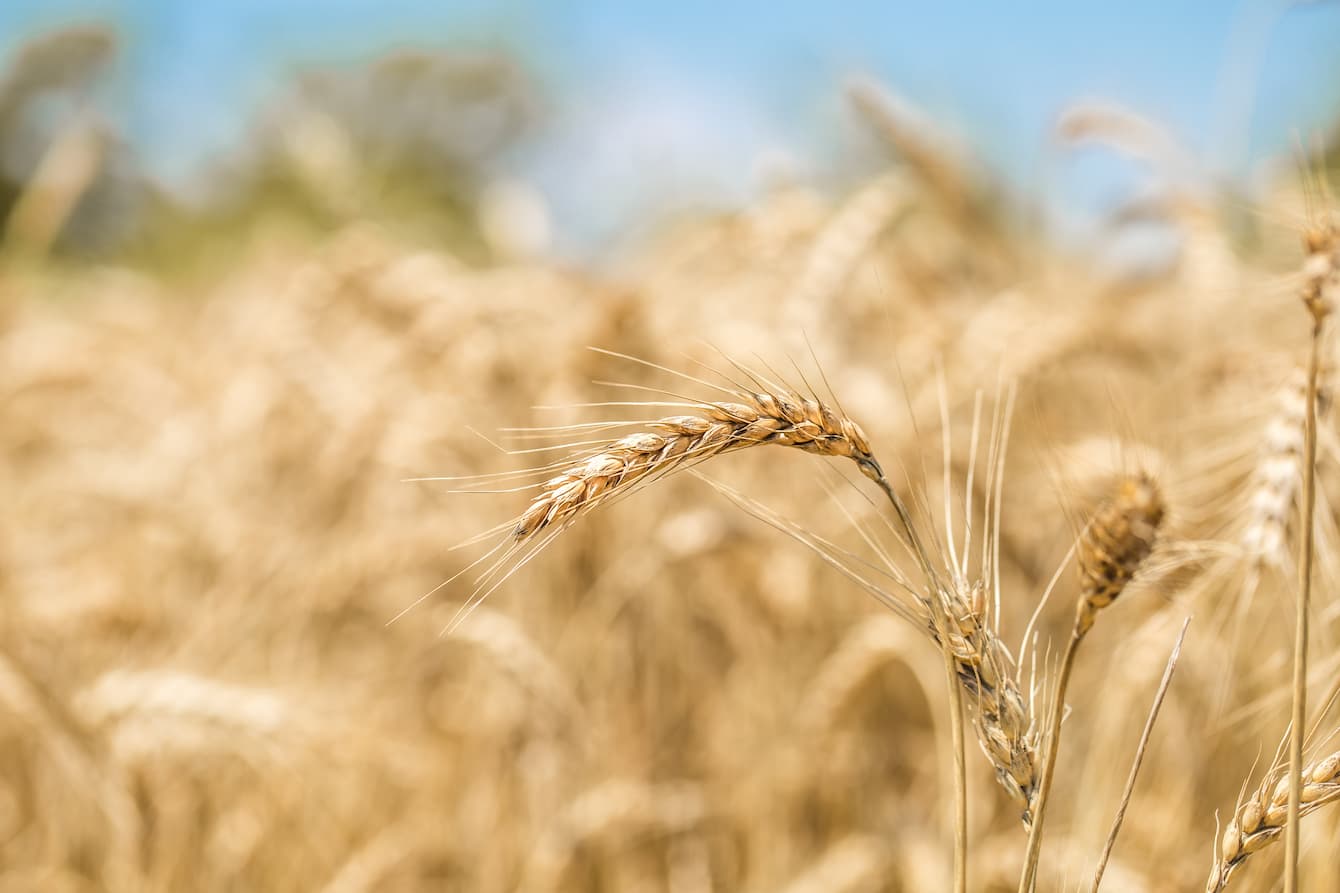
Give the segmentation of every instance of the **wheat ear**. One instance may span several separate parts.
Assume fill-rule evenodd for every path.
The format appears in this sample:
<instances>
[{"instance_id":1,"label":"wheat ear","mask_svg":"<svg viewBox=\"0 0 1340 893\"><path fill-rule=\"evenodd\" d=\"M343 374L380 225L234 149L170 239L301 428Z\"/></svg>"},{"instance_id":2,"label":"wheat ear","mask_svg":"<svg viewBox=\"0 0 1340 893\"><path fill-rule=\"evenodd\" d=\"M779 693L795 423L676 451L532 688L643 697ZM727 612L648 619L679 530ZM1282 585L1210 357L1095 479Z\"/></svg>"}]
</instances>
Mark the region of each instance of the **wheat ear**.
<instances>
[{"instance_id":1,"label":"wheat ear","mask_svg":"<svg viewBox=\"0 0 1340 893\"><path fill-rule=\"evenodd\" d=\"M1221 836L1217 856L1207 883L1207 893L1218 893L1226 887L1230 877L1250 855L1279 840L1289 819L1289 804L1291 789L1296 782L1300 795L1299 817L1304 816L1335 800L1340 799L1340 751L1306 765L1301 773L1292 774L1280 767L1268 773L1258 790L1238 807Z\"/></svg>"},{"instance_id":2,"label":"wheat ear","mask_svg":"<svg viewBox=\"0 0 1340 893\"><path fill-rule=\"evenodd\" d=\"M1061 663L1047 731L1045 752L1024 864L1018 893L1030 893L1034 887L1046 808L1052 785L1067 687L1079 645L1092 627L1099 612L1111 604L1122 593L1150 552L1165 510L1161 495L1153 479L1147 474L1139 473L1121 478L1113 495L1099 507L1081 535L1077 552L1081 585L1072 632Z\"/></svg>"},{"instance_id":3,"label":"wheat ear","mask_svg":"<svg viewBox=\"0 0 1340 893\"><path fill-rule=\"evenodd\" d=\"M994 767L998 783L1021 808L1024 825L1032 824L1032 801L1036 795L1036 743L1031 712L1016 680L1014 660L992 626L985 621L981 604L985 592L978 586L967 594L955 586L942 594L951 629L944 645L953 660L959 684L967 695L967 703L981 748Z\"/></svg>"},{"instance_id":4,"label":"wheat ear","mask_svg":"<svg viewBox=\"0 0 1340 893\"><path fill-rule=\"evenodd\" d=\"M1030 821L1029 807L1036 790L1036 746L1031 709L1018 684L1014 658L987 617L987 583L966 584L958 580L939 589L940 609L948 621L948 635L939 633L928 599L935 593L923 593L897 570L891 575L898 588L912 595L911 606L857 566L850 554L720 482L708 482L736 505L815 552L825 562L909 623L920 633L928 635L952 658L957 684L964 694L963 705L971 719L982 751L994 767L998 782L1020 808L1025 825ZM800 714L806 718L831 715L818 705L832 702L857 669L832 665L815 685ZM852 642L853 649L868 647Z\"/></svg>"},{"instance_id":5,"label":"wheat ear","mask_svg":"<svg viewBox=\"0 0 1340 893\"><path fill-rule=\"evenodd\" d=\"M1305 454L1303 468L1303 506L1299 569L1300 581L1296 615L1289 758L1291 766L1285 846L1285 893L1297 893L1299 882L1298 866L1299 844L1298 821L1301 815L1302 779L1297 767L1301 767L1306 706L1307 657L1314 535L1316 441L1316 402L1320 363L1321 340L1326 319L1331 312L1330 291L1340 285L1340 235L1331 226L1308 232L1305 244L1309 254L1304 267L1306 278L1301 296L1312 320L1306 400Z\"/></svg>"},{"instance_id":6,"label":"wheat ear","mask_svg":"<svg viewBox=\"0 0 1340 893\"><path fill-rule=\"evenodd\" d=\"M872 480L882 480L883 474L859 425L817 400L780 391L772 393L740 393L740 402L705 402L694 406L696 414L667 417L647 425L652 430L630 434L606 444L572 462L547 481L513 527L515 541L528 541L544 529L568 522L638 483L685 468L697 461L744 448L768 444L789 446L819 455L851 458Z\"/></svg>"},{"instance_id":7,"label":"wheat ear","mask_svg":"<svg viewBox=\"0 0 1340 893\"><path fill-rule=\"evenodd\" d=\"M1260 454L1253 474L1247 526L1240 541L1253 561L1253 573L1259 573L1261 564L1281 566L1287 562L1286 546L1291 514L1296 495L1302 488L1302 463L1306 445L1307 405L1307 371L1300 368L1280 390L1277 397L1278 408L1262 432Z\"/></svg>"}]
</instances>

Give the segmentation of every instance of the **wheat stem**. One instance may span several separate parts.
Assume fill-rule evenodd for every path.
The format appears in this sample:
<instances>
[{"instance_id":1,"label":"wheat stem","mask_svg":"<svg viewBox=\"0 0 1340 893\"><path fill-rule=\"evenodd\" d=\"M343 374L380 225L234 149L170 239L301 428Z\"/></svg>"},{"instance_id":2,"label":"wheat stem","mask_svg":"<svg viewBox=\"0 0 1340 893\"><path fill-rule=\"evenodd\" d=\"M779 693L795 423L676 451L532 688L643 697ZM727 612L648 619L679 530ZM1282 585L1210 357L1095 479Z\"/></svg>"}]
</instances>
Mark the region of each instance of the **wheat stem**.
<instances>
[{"instance_id":1,"label":"wheat stem","mask_svg":"<svg viewBox=\"0 0 1340 893\"><path fill-rule=\"evenodd\" d=\"M1157 691L1136 749L1134 761L1114 820L1097 865L1090 893L1098 893L1109 858L1124 820L1154 725L1170 685L1191 618L1189 616L1184 622L1167 662L1163 676Z\"/></svg>"},{"instance_id":2,"label":"wheat stem","mask_svg":"<svg viewBox=\"0 0 1340 893\"><path fill-rule=\"evenodd\" d=\"M1123 477L1110 499L1100 506L1080 536L1077 550L1081 585L1072 632L1063 657L1050 714L1041 777L1033 807L1033 816L1018 893L1031 893L1035 884L1046 807L1050 796L1068 685L1079 645L1092 627L1098 614L1120 595L1152 549L1155 535L1164 515L1162 498L1153 480L1146 473Z\"/></svg>"},{"instance_id":3,"label":"wheat stem","mask_svg":"<svg viewBox=\"0 0 1340 893\"><path fill-rule=\"evenodd\" d=\"M1038 856L1040 852L1045 811L1049 799L1058 748L1061 722L1064 711L1065 696L1078 647L1085 634L1077 622L1067 645L1060 670L1054 701L1048 722L1046 737L1046 748L1041 766L1041 778L1037 791L1023 869L1018 889L1019 893L1031 893L1035 885Z\"/></svg>"},{"instance_id":4,"label":"wheat stem","mask_svg":"<svg viewBox=\"0 0 1340 893\"><path fill-rule=\"evenodd\" d=\"M940 598L933 597L929 600L944 663L947 688L950 704L950 723L954 770L953 777L955 804L954 893L967 893L967 795L963 701L957 665L950 644L950 627Z\"/></svg>"},{"instance_id":5,"label":"wheat stem","mask_svg":"<svg viewBox=\"0 0 1340 893\"><path fill-rule=\"evenodd\" d=\"M951 714L950 723L952 745L954 752L955 828L954 893L966 893L967 863L967 796L963 706L959 669L953 653L950 622L944 609L944 590L925 546L921 539L905 502L899 497L886 477L880 475L876 481L888 498L917 558L930 590L927 601L944 660Z\"/></svg>"},{"instance_id":6,"label":"wheat stem","mask_svg":"<svg viewBox=\"0 0 1340 893\"><path fill-rule=\"evenodd\" d=\"M1302 790L1301 775L1303 740L1305 734L1308 633L1314 547L1315 475L1317 431L1316 404L1321 338L1328 307L1319 296L1306 302L1313 321L1307 387L1303 485L1304 495L1299 568L1300 578L1296 614L1289 757L1290 777L1288 816L1285 832L1285 893L1297 893L1299 885L1299 824Z\"/></svg>"}]
</instances>

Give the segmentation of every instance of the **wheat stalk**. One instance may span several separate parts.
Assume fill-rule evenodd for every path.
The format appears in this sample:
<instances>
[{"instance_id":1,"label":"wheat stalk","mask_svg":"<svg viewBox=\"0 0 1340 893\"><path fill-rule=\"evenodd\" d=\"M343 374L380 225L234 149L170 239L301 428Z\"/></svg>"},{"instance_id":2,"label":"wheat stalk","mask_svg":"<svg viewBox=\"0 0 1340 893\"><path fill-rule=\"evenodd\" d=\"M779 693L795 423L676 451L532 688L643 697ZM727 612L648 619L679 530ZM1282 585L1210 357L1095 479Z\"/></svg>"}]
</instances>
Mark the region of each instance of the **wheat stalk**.
<instances>
[{"instance_id":1,"label":"wheat stalk","mask_svg":"<svg viewBox=\"0 0 1340 893\"><path fill-rule=\"evenodd\" d=\"M1301 773L1304 727L1306 711L1309 616L1314 555L1314 531L1316 447L1316 401L1320 368L1321 341L1326 320L1332 309L1332 292L1340 283L1340 235L1332 226L1309 231L1304 238L1308 256L1304 266L1305 281L1301 296L1312 322L1306 397L1305 454L1303 468L1303 499L1299 570L1300 583L1296 611L1289 756L1290 776L1286 831L1285 892L1295 893L1299 886L1298 856L1302 795Z\"/></svg>"},{"instance_id":2,"label":"wheat stalk","mask_svg":"<svg viewBox=\"0 0 1340 893\"><path fill-rule=\"evenodd\" d=\"M802 544L921 633L930 636L948 659L950 680L960 694L982 751L994 768L998 783L1019 807L1026 828L1031 822L1031 807L1036 794L1037 740L1030 699L1021 689L1015 659L997 632L990 593L1000 590L996 576L999 517L1003 479L1003 461L1010 408L996 418L988 454L988 501L983 514L988 521L980 568L971 581L966 577L967 541L961 568L947 555L930 553L906 505L884 478L876 480L890 500L900 523L899 533L925 578L919 585L909 578L887 554L881 567L874 567L762 504L717 481L707 481L739 507ZM814 686L804 716L821 715L815 705L830 702L829 690L841 691L851 672L864 672L867 658L864 654L850 667L836 663L826 668L821 683ZM851 640L852 650L867 651L865 643ZM893 584L895 592L881 585L880 576Z\"/></svg>"},{"instance_id":3,"label":"wheat stalk","mask_svg":"<svg viewBox=\"0 0 1340 893\"><path fill-rule=\"evenodd\" d=\"M1309 764L1295 777L1279 766L1269 772L1256 792L1237 808L1220 839L1217 856L1207 883L1207 893L1218 893L1225 888L1231 876L1250 855L1281 839L1288 819L1291 780L1297 778L1300 789L1299 815L1304 816L1335 800L1340 798L1340 751Z\"/></svg>"},{"instance_id":4,"label":"wheat stalk","mask_svg":"<svg viewBox=\"0 0 1340 893\"><path fill-rule=\"evenodd\" d=\"M1034 887L1046 808L1053 780L1066 692L1079 645L1093 626L1098 613L1119 597L1152 550L1155 536L1165 513L1162 497L1152 477L1143 472L1123 477L1110 498L1100 505L1079 538L1078 562L1081 585L1072 632L1062 660L1052 705L1039 787L1035 800L1035 810L1018 893L1031 893Z\"/></svg>"}]
</instances>

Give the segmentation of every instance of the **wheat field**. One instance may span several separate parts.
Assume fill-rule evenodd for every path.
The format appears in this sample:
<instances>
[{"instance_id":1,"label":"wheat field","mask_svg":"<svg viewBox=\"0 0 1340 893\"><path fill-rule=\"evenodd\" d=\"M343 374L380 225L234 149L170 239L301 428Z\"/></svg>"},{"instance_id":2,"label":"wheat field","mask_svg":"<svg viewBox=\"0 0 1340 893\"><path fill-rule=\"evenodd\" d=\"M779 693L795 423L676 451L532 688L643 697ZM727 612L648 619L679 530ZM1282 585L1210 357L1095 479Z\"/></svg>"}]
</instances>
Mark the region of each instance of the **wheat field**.
<instances>
[{"instance_id":1,"label":"wheat field","mask_svg":"<svg viewBox=\"0 0 1340 893\"><path fill-rule=\"evenodd\" d=\"M362 213L341 213L329 227L295 227L260 206L225 257L178 268L151 257L72 262L52 247L40 182L8 229L0 276L0 731L0 891L379 890L862 893L951 890L956 847L955 740L964 737L968 890L1014 890L1022 870L1059 671L1078 603L1087 625L1067 684L1037 889L1089 890L1170 651L1191 620L1102 882L1104 891L1279 889L1306 440L1309 282L1325 301L1340 298L1340 249L1324 157L1285 161L1250 210L1224 196L1187 194L1143 213L1177 236L1176 262L1123 277L1048 244L956 158L899 131L867 84L853 92L890 144L888 167L839 195L786 182L740 212L692 215L655 227L617 273L493 256ZM1324 338L1317 389L1314 564L1300 868L1305 891L1340 891L1336 681L1340 660L1340 480L1329 384L1335 346ZM1092 111L1067 118L1063 133L1132 149L1129 124ZM933 598L892 504L916 523L944 601Z\"/></svg>"}]
</instances>

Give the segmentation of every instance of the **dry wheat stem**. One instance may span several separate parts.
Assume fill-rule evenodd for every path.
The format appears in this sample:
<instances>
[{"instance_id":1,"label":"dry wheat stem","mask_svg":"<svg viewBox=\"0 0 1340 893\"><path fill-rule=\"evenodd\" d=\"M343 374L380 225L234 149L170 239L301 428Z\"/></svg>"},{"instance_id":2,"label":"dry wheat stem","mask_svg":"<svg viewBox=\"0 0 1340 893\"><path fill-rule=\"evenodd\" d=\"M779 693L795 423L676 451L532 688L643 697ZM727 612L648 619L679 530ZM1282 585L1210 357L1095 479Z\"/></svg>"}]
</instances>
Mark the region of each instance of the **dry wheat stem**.
<instances>
[{"instance_id":1,"label":"dry wheat stem","mask_svg":"<svg viewBox=\"0 0 1340 893\"><path fill-rule=\"evenodd\" d=\"M1305 451L1303 470L1304 497L1299 565L1300 583L1296 611L1289 763L1291 768L1285 846L1285 893L1296 893L1299 885L1299 826L1302 791L1301 774L1295 768L1301 766L1306 708L1307 657L1314 540L1316 437L1316 404L1321 342L1325 321L1330 312L1327 290L1329 281L1340 267L1332 253L1340 254L1340 241L1332 230L1308 234L1309 259L1305 268L1309 273L1302 297L1312 321L1306 404Z\"/></svg>"},{"instance_id":2,"label":"dry wheat stem","mask_svg":"<svg viewBox=\"0 0 1340 893\"><path fill-rule=\"evenodd\" d=\"M1098 893L1106 867L1124 819L1147 748L1153 728L1170 685L1191 618L1186 617L1168 660L1139 741L1130 773L1123 792L1117 812L1097 864L1091 893Z\"/></svg>"},{"instance_id":3,"label":"dry wheat stem","mask_svg":"<svg viewBox=\"0 0 1340 893\"><path fill-rule=\"evenodd\" d=\"M1046 746L1025 859L1019 885L1019 893L1030 893L1034 888L1046 809L1052 786L1067 688L1079 646L1093 625L1098 613L1118 598L1152 550L1155 536L1164 516L1164 505L1156 484L1147 473L1124 476L1118 483L1114 494L1099 507L1081 535L1077 551L1081 585L1073 627L1060 667L1046 735Z\"/></svg>"},{"instance_id":4,"label":"dry wheat stem","mask_svg":"<svg viewBox=\"0 0 1340 893\"><path fill-rule=\"evenodd\" d=\"M987 617L991 607L986 582L968 584L951 571L952 584L942 584L907 507L885 479L876 481L889 499L901 524L889 527L915 557L924 574L934 574L949 634L942 637L933 616L927 588L919 590L883 551L858 519L848 513L848 519L869 545L883 556L886 567L876 567L719 481L706 481L740 508L800 543L919 631L928 635L950 654L982 752L992 764L999 784L1019 807L1025 826L1031 821L1030 806L1036 791L1036 739L1030 703L1019 687L1014 658ZM984 555L991 556L995 536L983 538ZM886 581L905 594L902 598L880 584Z\"/></svg>"},{"instance_id":5,"label":"dry wheat stem","mask_svg":"<svg viewBox=\"0 0 1340 893\"><path fill-rule=\"evenodd\" d=\"M1267 775L1256 792L1237 808L1220 839L1217 857L1207 882L1207 893L1218 893L1225 888L1231 876L1250 855L1279 840L1289 819L1289 802L1292 788L1297 785L1300 796L1299 817L1305 816L1340 797L1340 751L1306 765L1301 773L1289 773L1286 769L1278 767Z\"/></svg>"},{"instance_id":6,"label":"dry wheat stem","mask_svg":"<svg viewBox=\"0 0 1340 893\"><path fill-rule=\"evenodd\" d=\"M961 687L958 681L958 666L950 646L949 620L939 599L931 599L930 603L945 668L947 691L950 703L950 725L953 753L955 809L954 886L955 893L967 893L967 793L965 751L963 728L963 700Z\"/></svg>"}]
</instances>

